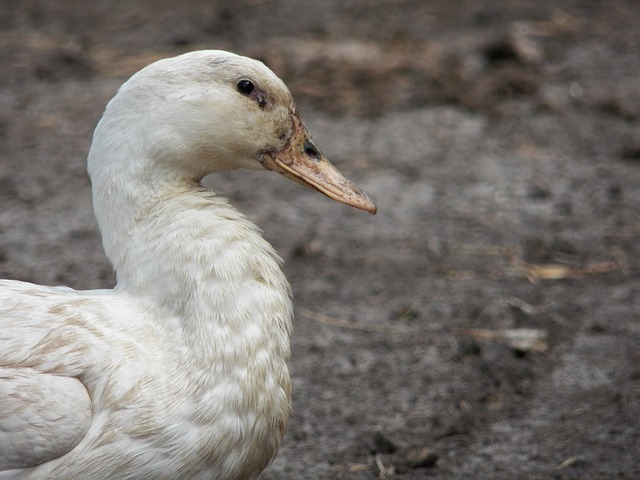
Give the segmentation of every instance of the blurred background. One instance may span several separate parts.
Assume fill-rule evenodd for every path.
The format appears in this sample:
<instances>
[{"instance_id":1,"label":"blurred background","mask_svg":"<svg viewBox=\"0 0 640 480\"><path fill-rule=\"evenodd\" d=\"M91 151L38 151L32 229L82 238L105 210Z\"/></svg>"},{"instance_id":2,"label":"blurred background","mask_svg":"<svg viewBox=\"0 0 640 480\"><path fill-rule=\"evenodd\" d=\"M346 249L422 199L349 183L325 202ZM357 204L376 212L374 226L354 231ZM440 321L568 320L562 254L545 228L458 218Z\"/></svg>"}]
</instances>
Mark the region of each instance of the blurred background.
<instances>
[{"instance_id":1,"label":"blurred background","mask_svg":"<svg viewBox=\"0 0 640 480\"><path fill-rule=\"evenodd\" d=\"M280 453L261 479L492 478L567 479L640 478L640 44L640 8L634 0L589 1L337 0L165 1L2 0L0 24L0 277L83 288L110 288L116 279L102 250L92 207L85 162L93 131L106 103L130 74L157 59L203 48L224 49L261 59L286 81L314 138L327 156L377 202L380 212L373 218L263 172L232 172L206 179L206 185L227 197L261 227L283 258L295 295L296 319L291 366L294 388L294 412Z\"/></svg>"}]
</instances>

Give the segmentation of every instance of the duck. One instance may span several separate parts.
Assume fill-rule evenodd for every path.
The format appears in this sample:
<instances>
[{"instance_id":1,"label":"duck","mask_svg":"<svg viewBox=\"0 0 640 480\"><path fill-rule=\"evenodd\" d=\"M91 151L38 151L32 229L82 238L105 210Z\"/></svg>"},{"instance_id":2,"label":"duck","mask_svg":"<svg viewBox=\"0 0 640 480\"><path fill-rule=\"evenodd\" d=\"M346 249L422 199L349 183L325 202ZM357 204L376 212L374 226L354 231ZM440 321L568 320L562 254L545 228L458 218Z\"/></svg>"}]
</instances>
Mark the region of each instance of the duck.
<instances>
[{"instance_id":1,"label":"duck","mask_svg":"<svg viewBox=\"0 0 640 480\"><path fill-rule=\"evenodd\" d=\"M200 50L156 61L133 75L109 102L95 130L87 161L94 206L104 249L117 275L114 289L82 290L10 280L0 280L0 479L167 479L254 480L273 459L283 438L291 408L291 383L288 369L293 313L291 289L281 269L282 260L262 235L261 230L212 189L202 186L204 176L234 169L272 171L346 205L374 214L377 205L326 158L310 135L285 84L260 61L220 50Z\"/></svg>"}]
</instances>

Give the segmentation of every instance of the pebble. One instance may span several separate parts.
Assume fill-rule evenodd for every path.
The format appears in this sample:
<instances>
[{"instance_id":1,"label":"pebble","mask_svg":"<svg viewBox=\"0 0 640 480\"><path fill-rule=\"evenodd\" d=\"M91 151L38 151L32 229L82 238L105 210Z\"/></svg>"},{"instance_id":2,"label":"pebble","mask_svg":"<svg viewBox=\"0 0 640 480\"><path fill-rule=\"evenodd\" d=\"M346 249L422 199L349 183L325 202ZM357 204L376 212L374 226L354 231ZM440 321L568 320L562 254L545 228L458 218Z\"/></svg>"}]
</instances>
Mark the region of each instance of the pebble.
<instances>
[{"instance_id":1,"label":"pebble","mask_svg":"<svg viewBox=\"0 0 640 480\"><path fill-rule=\"evenodd\" d=\"M410 469L414 469L434 466L438 459L438 455L428 447L413 447L408 450L405 455L405 460L406 464Z\"/></svg>"}]
</instances>

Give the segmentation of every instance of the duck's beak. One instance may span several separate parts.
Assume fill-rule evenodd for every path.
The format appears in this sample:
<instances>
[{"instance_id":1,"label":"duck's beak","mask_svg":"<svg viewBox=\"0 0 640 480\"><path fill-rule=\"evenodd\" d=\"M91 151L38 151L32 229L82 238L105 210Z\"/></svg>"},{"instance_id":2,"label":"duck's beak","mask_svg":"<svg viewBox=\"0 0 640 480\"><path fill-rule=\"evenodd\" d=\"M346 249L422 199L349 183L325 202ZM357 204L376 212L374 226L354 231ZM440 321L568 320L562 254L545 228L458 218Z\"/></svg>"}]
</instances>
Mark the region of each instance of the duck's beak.
<instances>
[{"instance_id":1,"label":"duck's beak","mask_svg":"<svg viewBox=\"0 0 640 480\"><path fill-rule=\"evenodd\" d=\"M356 208L375 214L377 210L375 203L358 187L344 176L339 170L328 161L312 141L306 128L297 116L293 114L293 133L288 143L281 150L266 152L262 155L261 161L264 166L298 183L316 190L337 201Z\"/></svg>"}]
</instances>

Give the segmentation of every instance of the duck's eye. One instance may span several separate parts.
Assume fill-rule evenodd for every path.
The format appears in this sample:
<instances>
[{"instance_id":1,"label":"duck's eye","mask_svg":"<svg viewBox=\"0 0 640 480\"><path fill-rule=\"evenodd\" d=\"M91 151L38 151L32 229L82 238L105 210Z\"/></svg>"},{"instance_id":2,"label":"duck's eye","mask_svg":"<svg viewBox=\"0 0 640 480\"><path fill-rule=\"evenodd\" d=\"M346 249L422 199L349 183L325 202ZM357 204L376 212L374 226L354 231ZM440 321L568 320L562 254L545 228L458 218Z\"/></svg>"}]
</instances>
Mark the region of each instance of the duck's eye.
<instances>
[{"instance_id":1,"label":"duck's eye","mask_svg":"<svg viewBox=\"0 0 640 480\"><path fill-rule=\"evenodd\" d=\"M244 95L250 95L254 90L255 89L255 85L249 80L243 79L237 82L237 90Z\"/></svg>"},{"instance_id":2,"label":"duck's eye","mask_svg":"<svg viewBox=\"0 0 640 480\"><path fill-rule=\"evenodd\" d=\"M316 160L319 160L322 156L322 155L319 150L318 147L316 147L314 143L308 139L305 139L304 146L304 151L306 155Z\"/></svg>"}]
</instances>

